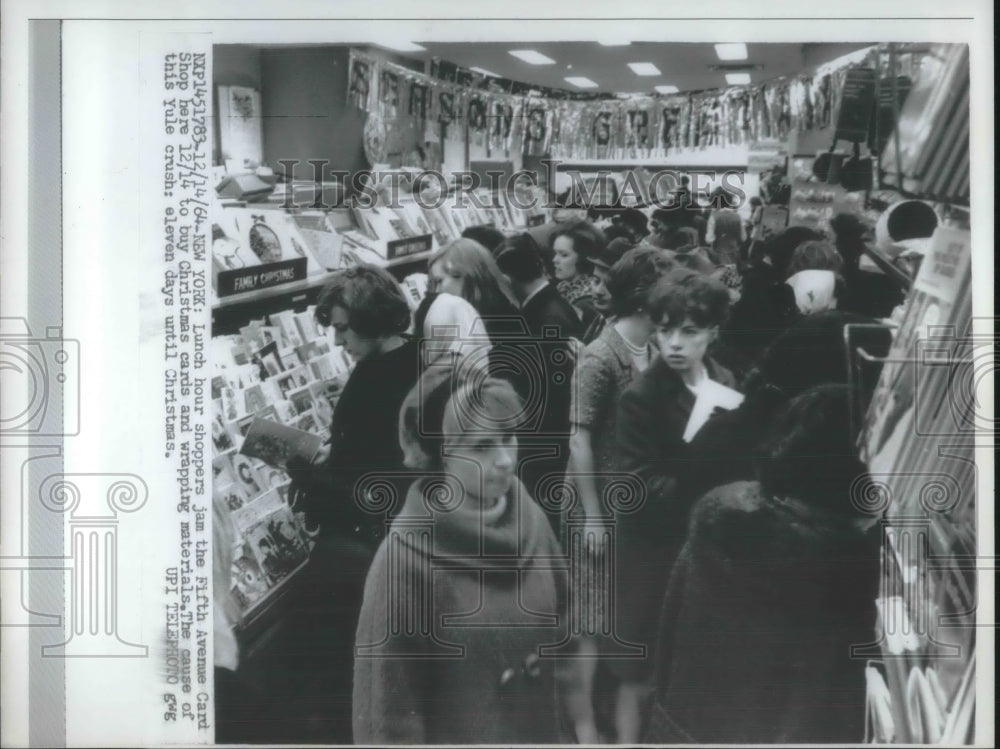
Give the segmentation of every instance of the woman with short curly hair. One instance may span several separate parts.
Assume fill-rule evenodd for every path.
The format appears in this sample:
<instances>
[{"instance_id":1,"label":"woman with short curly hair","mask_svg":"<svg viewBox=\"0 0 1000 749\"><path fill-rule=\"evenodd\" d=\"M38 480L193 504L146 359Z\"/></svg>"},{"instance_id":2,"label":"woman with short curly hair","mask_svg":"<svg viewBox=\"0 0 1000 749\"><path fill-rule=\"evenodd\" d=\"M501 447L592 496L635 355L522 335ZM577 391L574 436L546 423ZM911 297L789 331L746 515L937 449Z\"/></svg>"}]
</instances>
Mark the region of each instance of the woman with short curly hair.
<instances>
[{"instance_id":1,"label":"woman with short curly hair","mask_svg":"<svg viewBox=\"0 0 1000 749\"><path fill-rule=\"evenodd\" d=\"M616 440L623 470L638 477L646 493L634 511L617 517L617 556L615 568L617 635L623 641L647 647L647 658L612 661L611 668L622 682L617 697L618 742L637 743L642 716L639 710L649 690L652 668L651 649L655 634L660 602L667 583L671 566L684 539L688 508L679 492L684 474L688 449L684 435L699 393L713 389L712 383L734 387L732 375L706 355L728 313L729 293L720 281L685 268L665 275L650 292L647 306L659 352L653 361L624 391L618 401Z\"/></svg>"}]
</instances>

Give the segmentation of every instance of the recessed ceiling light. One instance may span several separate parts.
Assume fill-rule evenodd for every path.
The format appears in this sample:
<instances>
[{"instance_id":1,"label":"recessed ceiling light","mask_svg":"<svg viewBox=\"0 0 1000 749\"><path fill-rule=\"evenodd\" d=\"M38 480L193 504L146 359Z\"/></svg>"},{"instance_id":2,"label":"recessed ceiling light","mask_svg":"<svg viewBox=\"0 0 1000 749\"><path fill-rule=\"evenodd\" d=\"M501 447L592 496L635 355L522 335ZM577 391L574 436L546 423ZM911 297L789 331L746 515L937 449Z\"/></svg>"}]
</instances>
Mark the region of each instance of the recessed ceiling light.
<instances>
[{"instance_id":1,"label":"recessed ceiling light","mask_svg":"<svg viewBox=\"0 0 1000 749\"><path fill-rule=\"evenodd\" d=\"M651 62L634 62L628 64L634 73L641 76L653 76L660 75L661 71Z\"/></svg>"},{"instance_id":2,"label":"recessed ceiling light","mask_svg":"<svg viewBox=\"0 0 1000 749\"><path fill-rule=\"evenodd\" d=\"M470 71L486 76L491 77L495 77L499 78L500 76L488 70L484 69L480 67L471 67Z\"/></svg>"},{"instance_id":3,"label":"recessed ceiling light","mask_svg":"<svg viewBox=\"0 0 1000 749\"><path fill-rule=\"evenodd\" d=\"M564 78L567 82L579 88L597 88L598 84L587 77L574 76Z\"/></svg>"},{"instance_id":4,"label":"recessed ceiling light","mask_svg":"<svg viewBox=\"0 0 1000 749\"><path fill-rule=\"evenodd\" d=\"M725 76L727 84L732 85L746 85L751 83L751 77L749 73L727 73Z\"/></svg>"},{"instance_id":5,"label":"recessed ceiling light","mask_svg":"<svg viewBox=\"0 0 1000 749\"><path fill-rule=\"evenodd\" d=\"M665 94L669 94L678 93L679 91L678 87L671 85L660 85L655 87L655 89L658 93Z\"/></svg>"},{"instance_id":6,"label":"recessed ceiling light","mask_svg":"<svg viewBox=\"0 0 1000 749\"><path fill-rule=\"evenodd\" d=\"M714 47L719 60L725 61L740 60L745 60L748 56L747 48L745 43L726 43L722 44L715 44Z\"/></svg>"},{"instance_id":7,"label":"recessed ceiling light","mask_svg":"<svg viewBox=\"0 0 1000 749\"><path fill-rule=\"evenodd\" d=\"M604 40L602 41L598 41L599 45L607 47L624 46L628 46L632 43L630 41L610 40Z\"/></svg>"},{"instance_id":8,"label":"recessed ceiling light","mask_svg":"<svg viewBox=\"0 0 1000 749\"><path fill-rule=\"evenodd\" d=\"M383 42L378 42L378 46L402 52L421 51L425 51L426 48L418 44L411 42Z\"/></svg>"},{"instance_id":9,"label":"recessed ceiling light","mask_svg":"<svg viewBox=\"0 0 1000 749\"><path fill-rule=\"evenodd\" d=\"M510 50L509 54L529 64L536 65L547 65L554 64L556 61L535 50Z\"/></svg>"}]
</instances>

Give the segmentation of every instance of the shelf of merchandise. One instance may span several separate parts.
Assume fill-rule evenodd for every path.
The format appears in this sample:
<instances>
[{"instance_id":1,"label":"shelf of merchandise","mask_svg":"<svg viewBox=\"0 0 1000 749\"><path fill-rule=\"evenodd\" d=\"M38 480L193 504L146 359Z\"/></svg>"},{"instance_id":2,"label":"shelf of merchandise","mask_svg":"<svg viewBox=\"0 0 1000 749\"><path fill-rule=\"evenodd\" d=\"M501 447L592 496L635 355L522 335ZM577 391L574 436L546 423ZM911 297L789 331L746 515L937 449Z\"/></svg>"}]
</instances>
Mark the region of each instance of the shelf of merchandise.
<instances>
[{"instance_id":1,"label":"shelf of merchandise","mask_svg":"<svg viewBox=\"0 0 1000 749\"><path fill-rule=\"evenodd\" d=\"M965 252L954 276L936 274L935 267L949 267L930 252L909 291L905 311L869 409L861 441L881 515L883 547L876 641L851 655L866 658L881 678L882 685L869 691L869 739L883 743L965 743L971 740L975 690L968 688L969 674L974 672L976 647L977 553L975 437L977 425L972 389L979 352L972 316L970 251L967 234L950 234L945 255L954 258L956 247Z\"/></svg>"},{"instance_id":2,"label":"shelf of merchandise","mask_svg":"<svg viewBox=\"0 0 1000 749\"><path fill-rule=\"evenodd\" d=\"M269 288L238 293L220 299L212 306L212 321L214 335L234 333L252 317L259 317L283 310L302 311L315 302L326 283L334 276L335 270L311 276L301 280ZM384 267L399 279L419 269L433 254L432 250L385 261Z\"/></svg>"}]
</instances>

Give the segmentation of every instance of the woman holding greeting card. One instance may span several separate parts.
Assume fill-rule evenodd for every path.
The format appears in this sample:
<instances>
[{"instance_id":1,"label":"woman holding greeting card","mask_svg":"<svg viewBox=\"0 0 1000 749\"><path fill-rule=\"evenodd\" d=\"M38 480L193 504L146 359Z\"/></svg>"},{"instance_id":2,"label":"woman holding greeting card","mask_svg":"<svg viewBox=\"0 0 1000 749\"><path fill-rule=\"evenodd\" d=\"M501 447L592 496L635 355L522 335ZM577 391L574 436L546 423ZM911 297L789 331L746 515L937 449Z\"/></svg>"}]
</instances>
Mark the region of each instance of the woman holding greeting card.
<instances>
[{"instance_id":1,"label":"woman holding greeting card","mask_svg":"<svg viewBox=\"0 0 1000 749\"><path fill-rule=\"evenodd\" d=\"M402 402L416 382L421 366L416 342L405 334L410 325L410 309L396 281L384 269L363 265L337 273L322 292L315 311L317 323L332 331L335 344L343 347L355 365L334 410L329 443L311 465L291 464L288 469L310 524L318 524L319 532L302 587L307 591L300 614L302 652L309 655L303 667L317 676L316 698L328 703L327 717L334 726L337 743L349 742L350 718L349 704L353 638L365 577L385 530L394 492L400 501L405 492L403 456L398 440L398 415Z\"/></svg>"}]
</instances>

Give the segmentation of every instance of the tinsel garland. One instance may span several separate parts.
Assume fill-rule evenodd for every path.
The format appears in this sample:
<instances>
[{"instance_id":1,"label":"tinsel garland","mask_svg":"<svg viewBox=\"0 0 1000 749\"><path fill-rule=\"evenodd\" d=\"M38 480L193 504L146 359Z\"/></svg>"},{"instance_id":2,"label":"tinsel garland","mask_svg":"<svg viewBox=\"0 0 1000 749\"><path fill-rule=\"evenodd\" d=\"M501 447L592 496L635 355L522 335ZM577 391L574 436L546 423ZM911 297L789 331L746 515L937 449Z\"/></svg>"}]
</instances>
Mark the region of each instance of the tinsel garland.
<instances>
[{"instance_id":1,"label":"tinsel garland","mask_svg":"<svg viewBox=\"0 0 1000 749\"><path fill-rule=\"evenodd\" d=\"M787 138L791 132L831 127L847 71L854 67L879 63L879 48L874 48L861 60L856 54L838 67L836 61L819 70L753 85L684 94L617 98L579 95L533 88L514 82L488 78L439 61L431 68L449 79L427 75L351 50L347 102L379 117L390 130L405 127L424 133L428 123L440 127L445 138L460 139L466 137L492 155L544 155L566 159L640 158L659 157L685 150L745 146L762 139Z\"/></svg>"}]
</instances>

